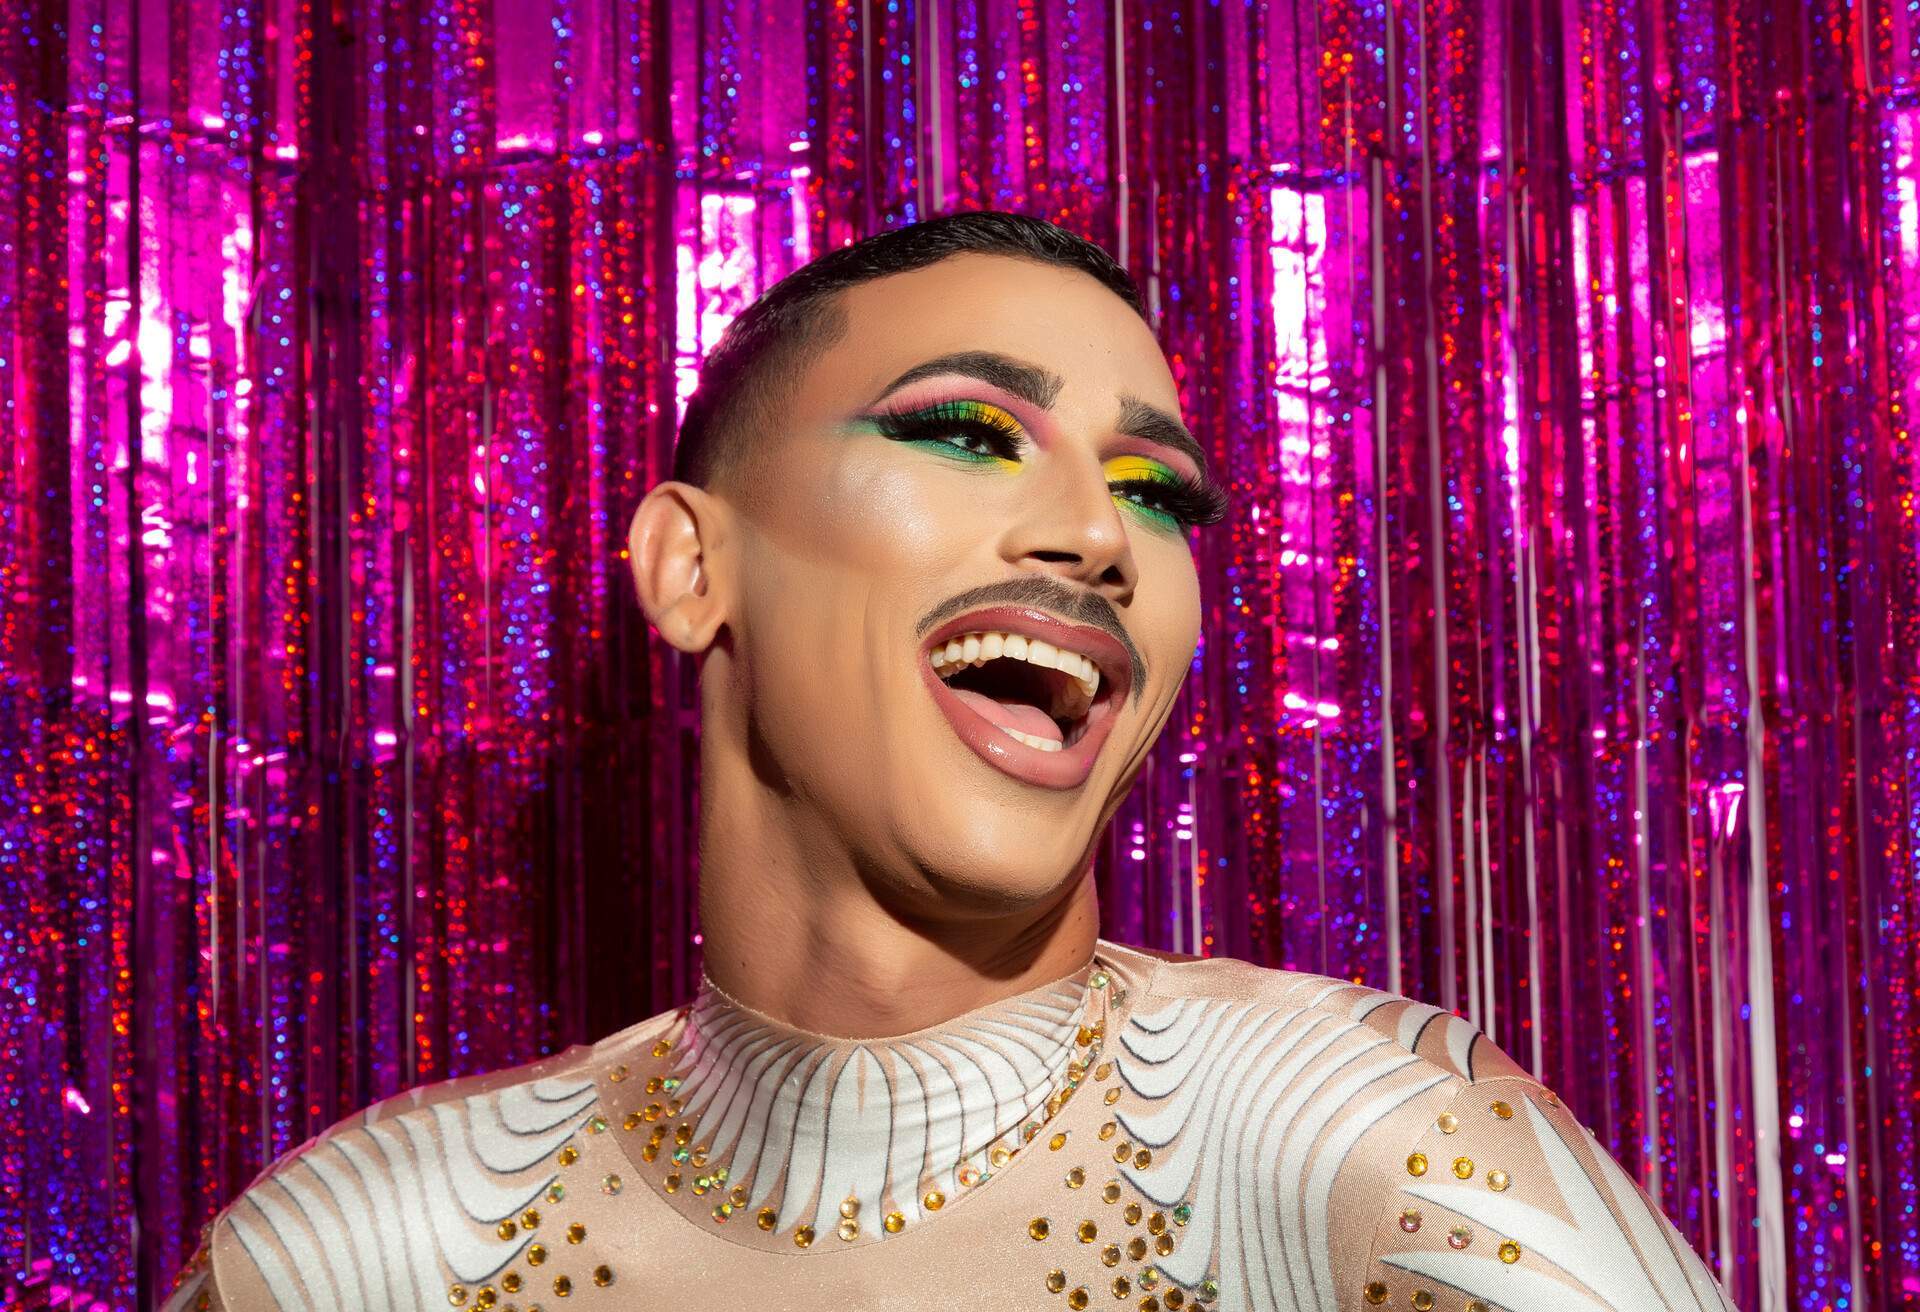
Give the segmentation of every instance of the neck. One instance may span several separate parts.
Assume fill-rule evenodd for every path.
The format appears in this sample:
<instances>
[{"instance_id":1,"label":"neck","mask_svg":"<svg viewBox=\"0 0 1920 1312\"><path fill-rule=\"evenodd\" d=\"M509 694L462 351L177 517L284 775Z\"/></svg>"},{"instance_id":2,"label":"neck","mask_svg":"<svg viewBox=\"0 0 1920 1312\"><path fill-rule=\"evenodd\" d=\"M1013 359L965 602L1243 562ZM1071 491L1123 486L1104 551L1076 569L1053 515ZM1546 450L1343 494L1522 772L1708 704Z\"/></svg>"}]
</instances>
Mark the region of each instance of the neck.
<instances>
[{"instance_id":1,"label":"neck","mask_svg":"<svg viewBox=\"0 0 1920 1312\"><path fill-rule=\"evenodd\" d=\"M857 859L822 826L796 818L791 805L773 802L719 761L703 759L700 908L705 970L715 985L739 1002L793 1028L844 1038L885 1038L924 1029L1075 973L1091 959L1098 935L1098 908L1089 859L1050 899L1003 913L985 913L971 907L948 918L900 908L901 897L884 896L879 879L863 877Z\"/></svg>"}]
</instances>

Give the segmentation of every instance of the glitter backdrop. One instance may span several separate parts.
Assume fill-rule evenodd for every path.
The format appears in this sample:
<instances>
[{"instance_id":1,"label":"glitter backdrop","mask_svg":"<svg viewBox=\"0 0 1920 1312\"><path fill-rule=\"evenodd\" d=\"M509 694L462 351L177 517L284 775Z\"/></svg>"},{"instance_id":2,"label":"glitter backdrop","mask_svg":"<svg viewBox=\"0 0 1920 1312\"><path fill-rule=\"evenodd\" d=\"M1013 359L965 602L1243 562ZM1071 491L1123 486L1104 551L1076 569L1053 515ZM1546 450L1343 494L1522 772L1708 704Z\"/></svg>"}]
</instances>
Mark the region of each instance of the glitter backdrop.
<instances>
[{"instance_id":1,"label":"glitter backdrop","mask_svg":"<svg viewBox=\"0 0 1920 1312\"><path fill-rule=\"evenodd\" d=\"M376 1096L594 1037L682 999L694 979L692 670L648 638L619 559L627 513L667 460L702 351L751 296L814 251L936 211L990 205L1053 216L1110 245L1142 278L1188 407L1238 498L1231 520L1198 539L1208 624L1187 694L1100 863L1112 936L1354 977L1459 1009L1557 1088L1643 1181L1749 1310L1920 1307L1914 846L1920 841L1920 478L1910 426L1920 345L1920 9L1890 0L1271 0L18 0L0 5L0 716L1 1250L17 1281L94 1308L148 1306L211 1213L271 1157Z\"/></svg>"}]
</instances>

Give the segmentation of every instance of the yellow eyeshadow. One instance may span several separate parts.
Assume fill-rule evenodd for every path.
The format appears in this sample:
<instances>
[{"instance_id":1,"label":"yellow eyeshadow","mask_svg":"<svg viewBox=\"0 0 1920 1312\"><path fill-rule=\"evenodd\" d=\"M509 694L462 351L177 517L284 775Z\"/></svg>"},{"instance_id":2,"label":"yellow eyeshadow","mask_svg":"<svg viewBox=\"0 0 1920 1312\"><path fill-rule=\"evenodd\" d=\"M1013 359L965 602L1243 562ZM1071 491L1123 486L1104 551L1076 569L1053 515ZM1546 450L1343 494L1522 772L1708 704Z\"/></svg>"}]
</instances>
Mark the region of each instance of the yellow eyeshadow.
<instances>
[{"instance_id":1,"label":"yellow eyeshadow","mask_svg":"<svg viewBox=\"0 0 1920 1312\"><path fill-rule=\"evenodd\" d=\"M1160 462L1138 455L1124 455L1109 460L1105 467L1107 477L1114 481L1125 481L1139 479L1170 483L1177 482L1178 478L1170 468Z\"/></svg>"}]
</instances>

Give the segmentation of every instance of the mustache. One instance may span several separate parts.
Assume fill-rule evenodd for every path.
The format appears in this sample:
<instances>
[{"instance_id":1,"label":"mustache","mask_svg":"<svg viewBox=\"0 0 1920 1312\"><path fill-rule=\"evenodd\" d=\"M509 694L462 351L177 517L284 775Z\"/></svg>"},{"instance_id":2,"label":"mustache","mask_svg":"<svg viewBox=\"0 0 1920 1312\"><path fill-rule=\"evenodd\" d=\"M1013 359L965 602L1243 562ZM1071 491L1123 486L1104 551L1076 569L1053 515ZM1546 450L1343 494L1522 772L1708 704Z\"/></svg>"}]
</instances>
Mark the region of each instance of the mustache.
<instances>
[{"instance_id":1,"label":"mustache","mask_svg":"<svg viewBox=\"0 0 1920 1312\"><path fill-rule=\"evenodd\" d=\"M1070 586L1049 574L1033 574L981 585L946 599L925 615L916 626L917 637L955 615L974 608L992 605L1028 606L1052 612L1063 619L1099 629L1116 639L1127 652L1131 669L1132 701L1139 702L1145 684L1147 669L1143 656L1129 635L1112 603L1098 593Z\"/></svg>"}]
</instances>

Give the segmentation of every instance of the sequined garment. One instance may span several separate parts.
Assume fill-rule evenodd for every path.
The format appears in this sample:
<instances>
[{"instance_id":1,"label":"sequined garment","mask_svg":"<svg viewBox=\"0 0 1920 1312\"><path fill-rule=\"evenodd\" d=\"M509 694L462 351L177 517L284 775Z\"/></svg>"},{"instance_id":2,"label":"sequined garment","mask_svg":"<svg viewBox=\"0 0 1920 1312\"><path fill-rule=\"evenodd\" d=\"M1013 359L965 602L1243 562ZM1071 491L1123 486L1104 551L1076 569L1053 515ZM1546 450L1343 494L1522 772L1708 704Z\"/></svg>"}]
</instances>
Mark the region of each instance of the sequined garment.
<instances>
[{"instance_id":1,"label":"sequined garment","mask_svg":"<svg viewBox=\"0 0 1920 1312\"><path fill-rule=\"evenodd\" d=\"M1564 1106L1460 1017L1349 983L1219 961L1166 961L1104 941L1080 974L908 1036L872 1041L833 1040L787 1028L705 987L692 1005L520 1070L450 1082L380 1104L279 1161L217 1220L168 1309L614 1309L686 1303L761 1309L1218 1309L1222 1312L1332 1312L1381 1306L1450 1312L1668 1312L1730 1308L1702 1263Z\"/></svg>"}]
</instances>

